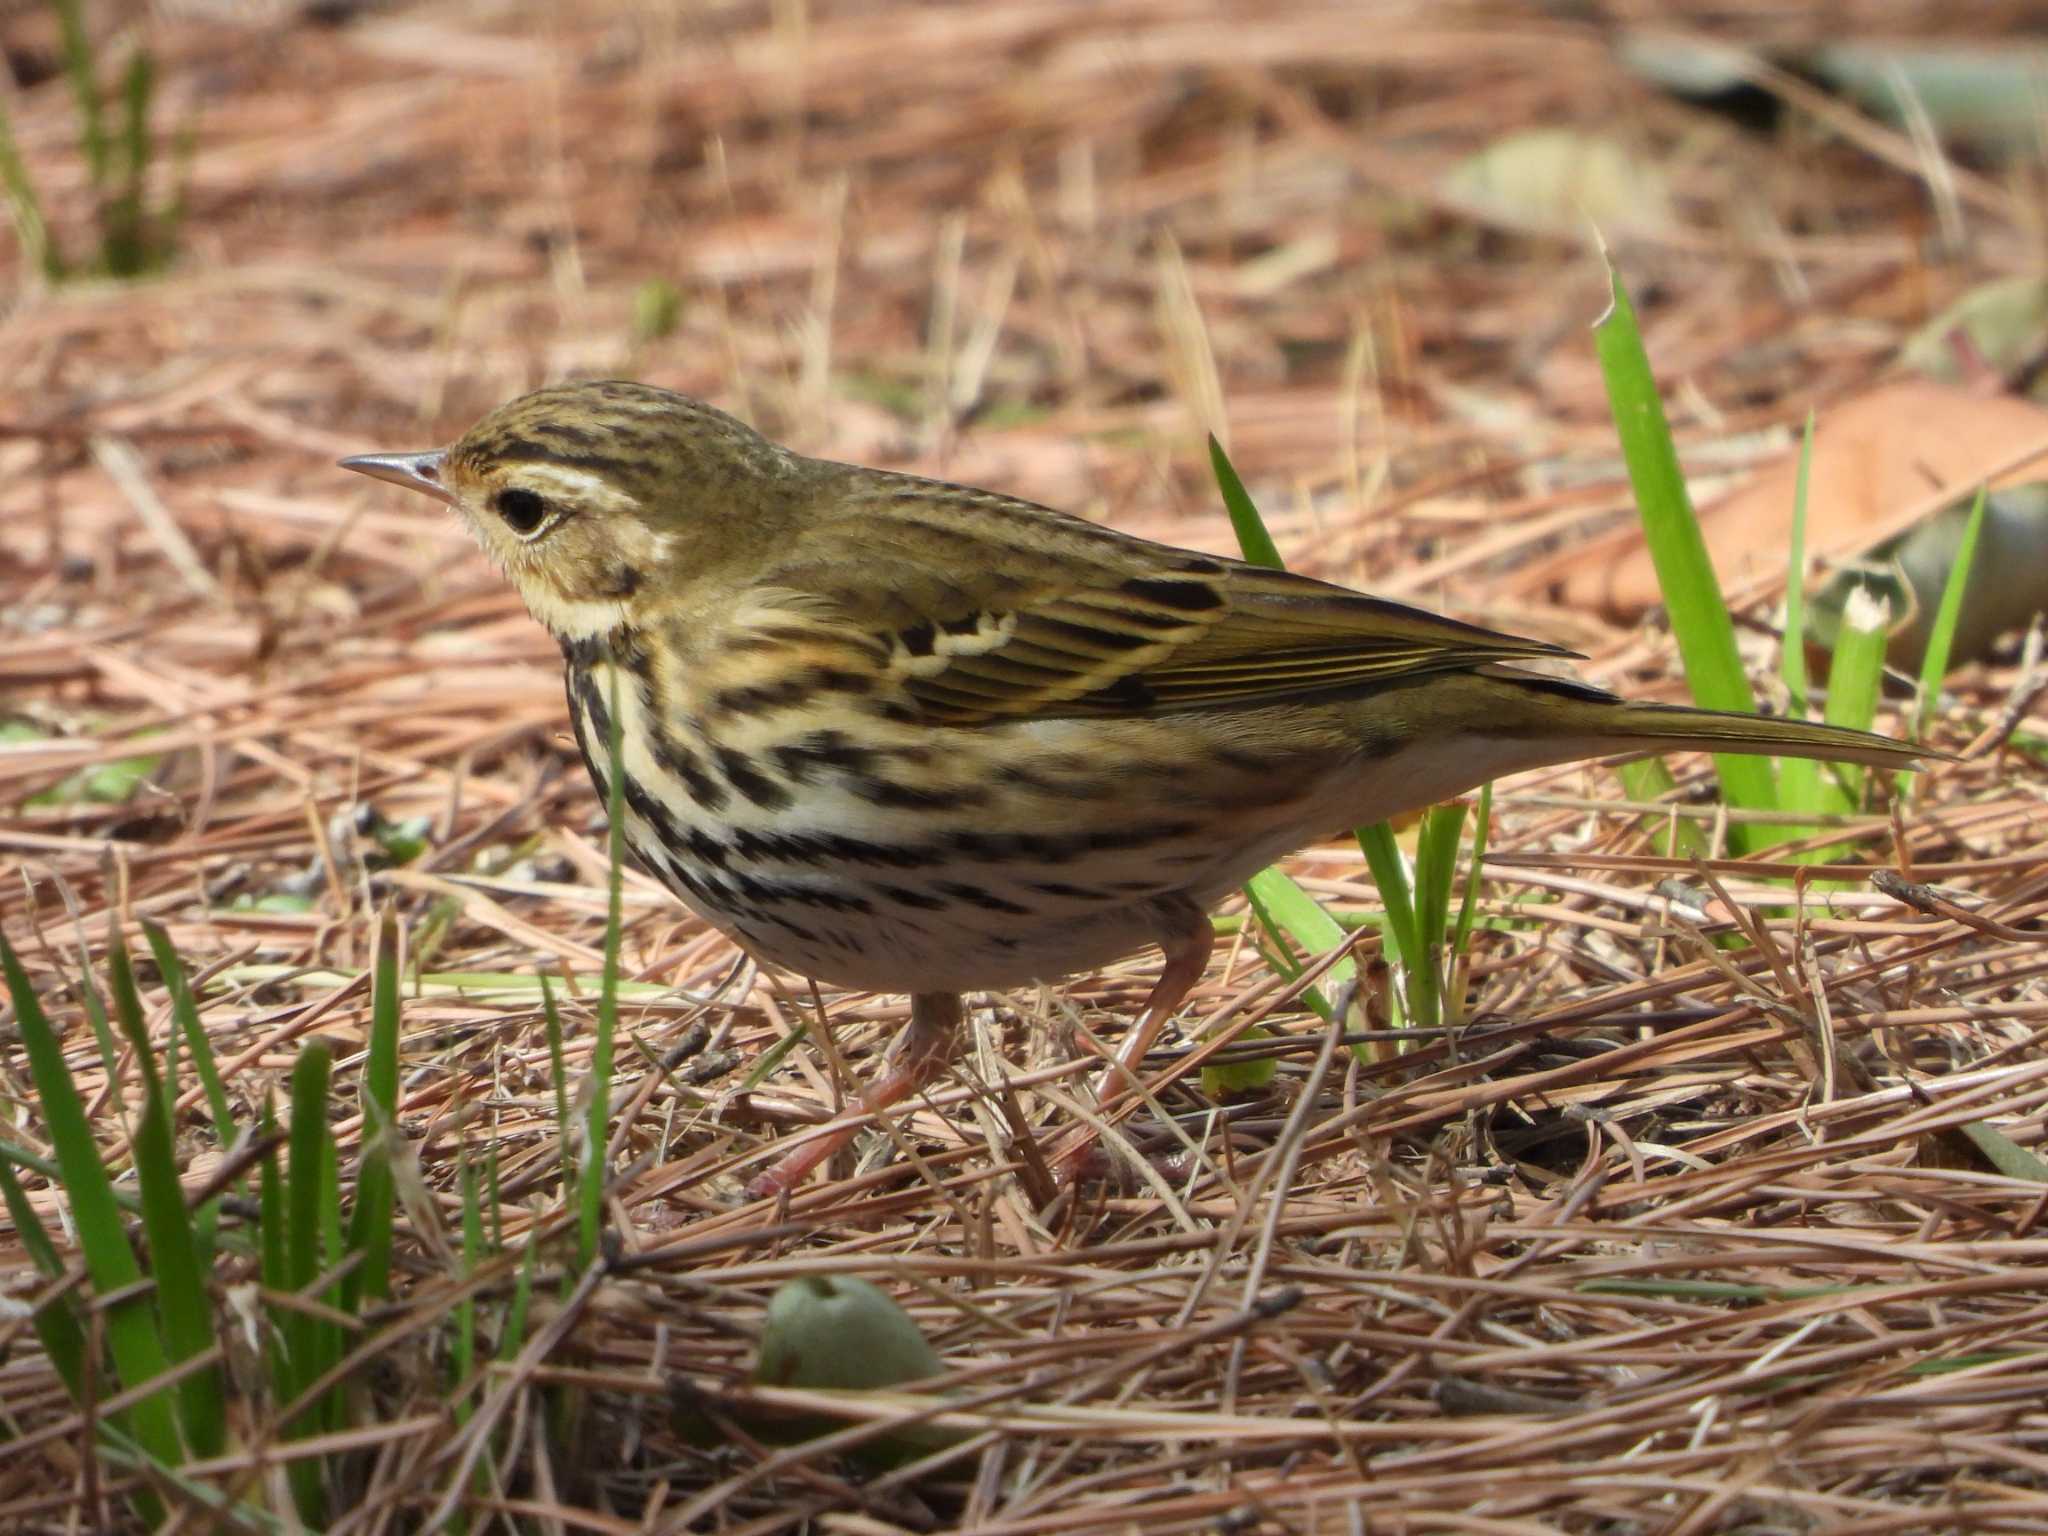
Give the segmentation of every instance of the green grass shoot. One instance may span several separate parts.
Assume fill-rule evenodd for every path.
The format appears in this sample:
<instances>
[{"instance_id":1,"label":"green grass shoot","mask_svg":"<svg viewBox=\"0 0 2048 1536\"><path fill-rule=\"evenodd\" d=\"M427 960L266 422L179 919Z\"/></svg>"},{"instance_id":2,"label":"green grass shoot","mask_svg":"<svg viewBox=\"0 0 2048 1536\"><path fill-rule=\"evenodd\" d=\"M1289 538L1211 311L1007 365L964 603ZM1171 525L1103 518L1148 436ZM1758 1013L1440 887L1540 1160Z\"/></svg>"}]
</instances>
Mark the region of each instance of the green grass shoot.
<instances>
[{"instance_id":1,"label":"green grass shoot","mask_svg":"<svg viewBox=\"0 0 2048 1536\"><path fill-rule=\"evenodd\" d=\"M1913 720L1913 739L1924 740L1927 726L1945 679L1986 513L1987 492L1980 486L1947 578L1924 654Z\"/></svg>"},{"instance_id":2,"label":"green grass shoot","mask_svg":"<svg viewBox=\"0 0 2048 1536\"><path fill-rule=\"evenodd\" d=\"M118 72L118 121L109 129L101 62L84 14L83 0L50 0L58 22L64 74L70 88L78 124L78 139L98 224L96 247L89 260L75 264L52 232L40 196L22 156L4 105L0 103L0 189L28 264L53 283L80 277L139 278L160 270L170 261L185 214L184 193L193 141L189 126L178 134L174 147L171 197L159 207L150 198L151 171L157 159L158 138L151 121L157 95L154 56L144 47L134 47Z\"/></svg>"},{"instance_id":3,"label":"green grass shoot","mask_svg":"<svg viewBox=\"0 0 2048 1536\"><path fill-rule=\"evenodd\" d=\"M1435 807L1422 820L1413 877L1390 824L1382 822L1358 829L1356 835L1385 910L1381 925L1385 953L1400 980L1393 1001L1397 1024L1409 1020L1432 1028L1441 1021L1445 957L1444 937L1464 812L1463 805ZM1253 877L1245 888L1256 915L1278 938L1283 935L1311 954L1326 951L1342 939L1343 930L1293 880L1270 868ZM1219 440L1209 437L1210 462L1244 558L1254 564L1283 569L1284 563L1259 512ZM1356 973L1355 964L1347 959L1331 969L1329 993ZM1323 989L1316 989L1305 1000L1326 1018L1330 1009ZM1471 930L1469 922L1451 946L1459 956Z\"/></svg>"},{"instance_id":4,"label":"green grass shoot","mask_svg":"<svg viewBox=\"0 0 2048 1536\"><path fill-rule=\"evenodd\" d=\"M597 1019L587 1076L588 1091L582 1164L578 1171L578 1268L585 1267L596 1258L601 1233L608 1164L611 1077L618 1013L618 989L622 920L623 811L622 732L618 693L619 679L615 668L611 681L607 775L607 917Z\"/></svg>"},{"instance_id":5,"label":"green grass shoot","mask_svg":"<svg viewBox=\"0 0 2048 1536\"><path fill-rule=\"evenodd\" d=\"M1753 711L1755 702L1734 638L1734 629L1685 486L1662 405L1625 286L1609 264L1610 310L1595 328L1596 349L1646 540L1694 701L1704 707L1743 712ZM1778 810L1775 779L1768 759L1717 753L1714 761L1726 797L1738 808ZM1732 826L1729 835L1739 851L1747 851L1755 841L1748 827Z\"/></svg>"}]
</instances>

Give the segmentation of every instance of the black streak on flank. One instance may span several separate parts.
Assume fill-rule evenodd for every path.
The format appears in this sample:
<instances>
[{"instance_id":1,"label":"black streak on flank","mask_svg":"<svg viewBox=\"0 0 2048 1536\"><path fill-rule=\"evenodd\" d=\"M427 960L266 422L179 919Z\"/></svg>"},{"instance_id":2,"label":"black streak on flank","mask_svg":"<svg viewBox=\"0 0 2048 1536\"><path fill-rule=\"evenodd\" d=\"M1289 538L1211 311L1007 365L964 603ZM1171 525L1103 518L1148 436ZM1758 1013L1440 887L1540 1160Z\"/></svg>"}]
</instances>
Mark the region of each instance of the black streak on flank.
<instances>
[{"instance_id":1,"label":"black streak on flank","mask_svg":"<svg viewBox=\"0 0 2048 1536\"><path fill-rule=\"evenodd\" d=\"M730 851L725 844L710 835L701 828L692 827L680 846L691 855L704 863L720 869L727 867Z\"/></svg>"},{"instance_id":2,"label":"black streak on flank","mask_svg":"<svg viewBox=\"0 0 2048 1536\"><path fill-rule=\"evenodd\" d=\"M717 812L727 804L729 797L725 787L708 773L699 758L664 729L657 728L653 736L651 754L658 768L681 782L692 800L709 811Z\"/></svg>"},{"instance_id":3,"label":"black streak on flank","mask_svg":"<svg viewBox=\"0 0 2048 1536\"><path fill-rule=\"evenodd\" d=\"M611 652L615 659L644 684L653 684L655 672L655 654L637 630L621 626L613 631L609 638Z\"/></svg>"},{"instance_id":4,"label":"black streak on flank","mask_svg":"<svg viewBox=\"0 0 2048 1536\"><path fill-rule=\"evenodd\" d=\"M1045 865L1069 862L1085 854L1129 851L1187 839L1198 830L1194 823L1183 821L1161 821L1059 836L1033 833L991 833L964 831L949 833L934 846L934 855L999 862Z\"/></svg>"},{"instance_id":5,"label":"black streak on flank","mask_svg":"<svg viewBox=\"0 0 2048 1536\"><path fill-rule=\"evenodd\" d=\"M587 674L571 673L567 675L569 712L576 743L587 773L601 800L609 802L609 786L597 767L591 752L585 720L585 711L579 704L577 693L579 687L587 678Z\"/></svg>"},{"instance_id":6,"label":"black streak on flank","mask_svg":"<svg viewBox=\"0 0 2048 1536\"><path fill-rule=\"evenodd\" d=\"M1197 823L1185 821L1167 821L1092 832L1082 836L1086 847L1096 851L1121 851L1147 847L1155 844L1176 842L1189 838L1201 830Z\"/></svg>"},{"instance_id":7,"label":"black streak on flank","mask_svg":"<svg viewBox=\"0 0 2048 1536\"><path fill-rule=\"evenodd\" d=\"M1222 607L1225 600L1221 593L1203 581L1139 577L1127 580L1121 584L1120 590L1131 596L1182 612L1199 612Z\"/></svg>"},{"instance_id":8,"label":"black streak on flank","mask_svg":"<svg viewBox=\"0 0 2048 1536\"><path fill-rule=\"evenodd\" d=\"M719 690L713 697L706 713L716 719L731 715L750 716L790 707L808 700L811 692L810 682L803 674L795 674L773 683L743 685Z\"/></svg>"},{"instance_id":9,"label":"black streak on flank","mask_svg":"<svg viewBox=\"0 0 2048 1536\"><path fill-rule=\"evenodd\" d=\"M1063 882L1049 881L1029 881L1031 888L1043 894L1058 898L1088 902L1105 900L1103 892Z\"/></svg>"},{"instance_id":10,"label":"black streak on flank","mask_svg":"<svg viewBox=\"0 0 2048 1536\"><path fill-rule=\"evenodd\" d=\"M769 810L780 810L788 807L792 798L787 790L763 774L742 754L732 749L722 747L714 749L718 767L734 790L758 807Z\"/></svg>"},{"instance_id":11,"label":"black streak on flank","mask_svg":"<svg viewBox=\"0 0 2048 1536\"><path fill-rule=\"evenodd\" d=\"M921 846L883 844L835 833L781 834L740 829L734 832L731 850L736 857L759 860L774 859L805 866L851 863L900 868L920 868L934 861L932 850Z\"/></svg>"},{"instance_id":12,"label":"black streak on flank","mask_svg":"<svg viewBox=\"0 0 2048 1536\"><path fill-rule=\"evenodd\" d=\"M721 887L715 894L712 886L692 873L688 866L680 863L672 863L669 867L671 873L686 893L708 906L722 906L726 904L719 898L724 894Z\"/></svg>"},{"instance_id":13,"label":"black streak on flank","mask_svg":"<svg viewBox=\"0 0 2048 1536\"><path fill-rule=\"evenodd\" d=\"M595 666L606 654L606 642L603 637L591 636L580 636L560 639L559 643L566 666L578 672L586 671Z\"/></svg>"},{"instance_id":14,"label":"black streak on flank","mask_svg":"<svg viewBox=\"0 0 2048 1536\"><path fill-rule=\"evenodd\" d=\"M1001 834L961 831L950 834L940 842L939 851L947 855L994 861L1027 861L1036 863L1057 862L1074 857L1081 850L1073 845L1071 839L1057 839L1033 833Z\"/></svg>"},{"instance_id":15,"label":"black streak on flank","mask_svg":"<svg viewBox=\"0 0 2048 1536\"><path fill-rule=\"evenodd\" d=\"M880 884L875 887L883 896L899 904L922 910L943 910L947 904L943 899L909 888L888 884Z\"/></svg>"},{"instance_id":16,"label":"black streak on flank","mask_svg":"<svg viewBox=\"0 0 2048 1536\"><path fill-rule=\"evenodd\" d=\"M815 769L828 768L861 775L870 770L879 754L875 750L856 745L841 731L828 729L809 733L795 741L772 749L772 755L778 767L791 779L806 784Z\"/></svg>"},{"instance_id":17,"label":"black streak on flank","mask_svg":"<svg viewBox=\"0 0 2048 1536\"><path fill-rule=\"evenodd\" d=\"M820 691L859 695L872 691L873 679L866 674L841 668L817 667L812 670L810 676L814 684Z\"/></svg>"},{"instance_id":18,"label":"black streak on flank","mask_svg":"<svg viewBox=\"0 0 2048 1536\"><path fill-rule=\"evenodd\" d=\"M936 640L936 628L931 620L923 620L900 631L899 637L907 653L916 657L930 656L933 652Z\"/></svg>"},{"instance_id":19,"label":"black streak on flank","mask_svg":"<svg viewBox=\"0 0 2048 1536\"><path fill-rule=\"evenodd\" d=\"M872 904L864 897L809 885L765 880L741 874L734 878L742 897L756 903L807 906L835 911L872 912Z\"/></svg>"},{"instance_id":20,"label":"black streak on flank","mask_svg":"<svg viewBox=\"0 0 2048 1536\"><path fill-rule=\"evenodd\" d=\"M890 808L935 811L956 810L984 805L990 796L985 787L974 785L939 788L903 784L876 775L860 779L851 786L862 799L874 805Z\"/></svg>"},{"instance_id":21,"label":"black streak on flank","mask_svg":"<svg viewBox=\"0 0 2048 1536\"><path fill-rule=\"evenodd\" d=\"M1078 768L1061 777L1045 773L1021 763L1003 763L994 770L994 777L1002 784L1052 798L1086 801L1104 798L1108 792L1108 780L1087 774Z\"/></svg>"},{"instance_id":22,"label":"black streak on flank","mask_svg":"<svg viewBox=\"0 0 2048 1536\"><path fill-rule=\"evenodd\" d=\"M706 714L715 719L731 715L750 716L788 709L807 703L815 692L861 694L871 690L872 680L866 675L845 669L819 666L786 677L774 683L750 684L722 689L714 695Z\"/></svg>"},{"instance_id":23,"label":"black streak on flank","mask_svg":"<svg viewBox=\"0 0 2048 1536\"><path fill-rule=\"evenodd\" d=\"M594 740L608 745L611 739L611 724L609 710L592 672L580 671L573 674L574 686Z\"/></svg>"},{"instance_id":24,"label":"black streak on flank","mask_svg":"<svg viewBox=\"0 0 2048 1536\"><path fill-rule=\"evenodd\" d=\"M673 850L684 846L685 839L681 829L666 807L629 773L623 780L622 798L628 808L652 830L663 850Z\"/></svg>"},{"instance_id":25,"label":"black streak on flank","mask_svg":"<svg viewBox=\"0 0 2048 1536\"><path fill-rule=\"evenodd\" d=\"M1030 909L998 896L981 887L954 881L936 882L935 889L962 902L985 910L1018 916L1030 916Z\"/></svg>"}]
</instances>

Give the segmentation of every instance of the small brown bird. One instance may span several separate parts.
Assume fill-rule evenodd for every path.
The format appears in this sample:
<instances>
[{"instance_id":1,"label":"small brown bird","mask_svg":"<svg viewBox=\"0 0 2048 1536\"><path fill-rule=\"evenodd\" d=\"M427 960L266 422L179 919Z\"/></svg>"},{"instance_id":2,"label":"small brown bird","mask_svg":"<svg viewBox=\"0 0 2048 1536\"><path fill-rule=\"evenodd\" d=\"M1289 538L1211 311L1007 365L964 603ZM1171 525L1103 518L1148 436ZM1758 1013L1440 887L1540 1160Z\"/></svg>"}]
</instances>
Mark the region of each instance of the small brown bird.
<instances>
[{"instance_id":1,"label":"small brown bird","mask_svg":"<svg viewBox=\"0 0 2048 1536\"><path fill-rule=\"evenodd\" d=\"M1311 579L1147 541L997 493L799 456L697 399L626 381L548 387L499 407L444 451L348 458L343 465L452 504L562 648L574 734L601 794L611 775L609 699L618 698L625 842L686 905L760 957L827 983L912 995L912 1015L867 1103L886 1107L944 1070L961 1020L961 994L1081 973L1157 944L1166 966L1104 1087L1109 1101L1203 970L1213 942L1207 908L1276 857L1334 831L1428 805L1507 773L1601 754L1700 749L1908 765L1913 746L1821 724L1640 703L1513 665L1565 652ZM852 1134L838 1125L810 1136L752 1187L787 1190Z\"/></svg>"}]
</instances>

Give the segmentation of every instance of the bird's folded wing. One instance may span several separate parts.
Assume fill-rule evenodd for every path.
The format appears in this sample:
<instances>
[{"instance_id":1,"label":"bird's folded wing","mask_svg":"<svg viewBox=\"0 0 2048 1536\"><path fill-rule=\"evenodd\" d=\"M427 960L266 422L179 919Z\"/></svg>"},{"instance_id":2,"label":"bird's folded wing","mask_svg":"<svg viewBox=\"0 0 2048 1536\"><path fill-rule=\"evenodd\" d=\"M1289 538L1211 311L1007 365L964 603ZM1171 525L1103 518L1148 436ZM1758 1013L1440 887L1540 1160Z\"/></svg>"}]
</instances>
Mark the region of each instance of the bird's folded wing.
<instances>
[{"instance_id":1,"label":"bird's folded wing","mask_svg":"<svg viewBox=\"0 0 2048 1536\"><path fill-rule=\"evenodd\" d=\"M1004 719L1129 716L1311 696L1510 660L1569 653L1544 642L1508 636L1307 578L1136 539L1047 509L918 481L900 481L910 490L870 502L859 518L808 539L767 578L789 600L887 645L886 672L903 702L933 724L975 724Z\"/></svg>"}]
</instances>

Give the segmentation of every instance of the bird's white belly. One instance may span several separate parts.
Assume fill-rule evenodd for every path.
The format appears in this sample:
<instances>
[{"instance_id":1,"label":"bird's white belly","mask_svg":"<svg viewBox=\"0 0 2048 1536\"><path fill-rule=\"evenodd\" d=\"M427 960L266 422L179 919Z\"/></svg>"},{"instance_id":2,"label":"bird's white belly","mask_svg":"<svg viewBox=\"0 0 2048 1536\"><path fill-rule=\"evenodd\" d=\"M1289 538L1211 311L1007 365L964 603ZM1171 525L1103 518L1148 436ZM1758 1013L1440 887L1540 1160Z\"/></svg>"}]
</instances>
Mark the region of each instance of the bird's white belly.
<instances>
[{"instance_id":1,"label":"bird's white belly","mask_svg":"<svg viewBox=\"0 0 2048 1536\"><path fill-rule=\"evenodd\" d=\"M1165 766L1153 777L1080 798L1057 784L998 794L929 815L876 806L854 779L810 778L796 795L730 790L709 807L645 748L646 730L627 733L624 832L636 854L687 906L765 960L823 981L861 989L901 992L997 989L1099 968L1182 930L1191 906L1205 909L1275 858L1325 835L1432 803L1532 760L1527 745L1464 736L1406 744L1382 755L1294 759L1263 775L1173 777L1170 755L1184 743L1159 721L1161 737L1127 758ZM1033 722L1016 741L1029 761L1066 761L1075 776L1100 775L1096 721ZM591 695L571 689L580 739L601 783L609 771L603 736L590 727ZM620 690L623 710L636 709L631 692ZM977 756L1001 772L1003 757Z\"/></svg>"},{"instance_id":2,"label":"bird's white belly","mask_svg":"<svg viewBox=\"0 0 2048 1536\"><path fill-rule=\"evenodd\" d=\"M980 858L970 852L945 865L889 865L870 856L902 829L856 805L827 801L828 815L788 812L750 829L726 821L717 829L724 842L753 850L742 866L730 853L722 866L690 858L629 809L627 840L687 905L763 959L822 981L860 989L897 992L997 989L1096 969L1160 941L1189 903L1206 909L1276 858L1357 822L1413 810L1519 764L1496 744L1465 741L1405 749L1382 761L1353 764L1271 816L1245 815L1192 837L1087 850L1051 830L1038 848L1005 834L988 834Z\"/></svg>"}]
</instances>

